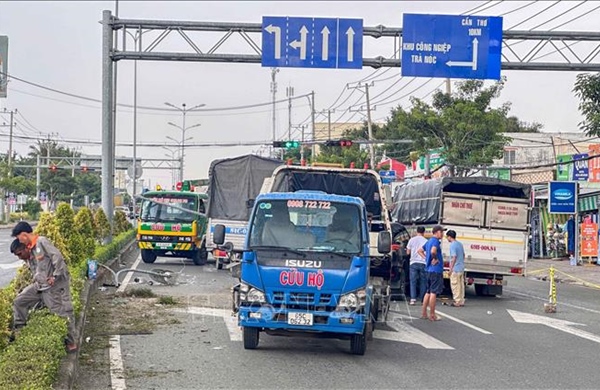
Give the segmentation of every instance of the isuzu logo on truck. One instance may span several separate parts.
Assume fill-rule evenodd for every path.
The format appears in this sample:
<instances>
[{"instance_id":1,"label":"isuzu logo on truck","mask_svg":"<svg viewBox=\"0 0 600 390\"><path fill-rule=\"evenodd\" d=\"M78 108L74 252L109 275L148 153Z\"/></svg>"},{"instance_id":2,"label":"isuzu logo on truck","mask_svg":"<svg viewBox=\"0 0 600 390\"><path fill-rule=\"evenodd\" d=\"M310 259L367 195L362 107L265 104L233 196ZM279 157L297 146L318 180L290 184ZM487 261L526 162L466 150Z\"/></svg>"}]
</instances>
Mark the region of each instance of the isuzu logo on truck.
<instances>
[{"instance_id":1,"label":"isuzu logo on truck","mask_svg":"<svg viewBox=\"0 0 600 390\"><path fill-rule=\"evenodd\" d=\"M311 268L321 268L322 264L322 262L321 261L309 260L301 260L290 259L286 260L285 265L289 267Z\"/></svg>"}]
</instances>

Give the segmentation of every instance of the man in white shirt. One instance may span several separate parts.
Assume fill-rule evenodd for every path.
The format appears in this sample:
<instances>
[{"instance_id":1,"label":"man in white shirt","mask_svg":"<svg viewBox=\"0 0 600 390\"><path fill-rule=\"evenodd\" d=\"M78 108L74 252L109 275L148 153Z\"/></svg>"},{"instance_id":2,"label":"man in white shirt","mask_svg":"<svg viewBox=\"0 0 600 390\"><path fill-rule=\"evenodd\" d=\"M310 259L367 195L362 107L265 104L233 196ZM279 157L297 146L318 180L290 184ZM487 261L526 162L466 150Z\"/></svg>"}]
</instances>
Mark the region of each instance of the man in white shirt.
<instances>
[{"instance_id":1,"label":"man in white shirt","mask_svg":"<svg viewBox=\"0 0 600 390\"><path fill-rule=\"evenodd\" d=\"M417 229L417 234L408 241L407 246L407 254L410 254L409 276L410 278L410 305L415 305L417 297L417 284L418 286L418 297L422 303L425 294L426 284L426 272L425 267L426 263L425 258L418 253L418 249L423 247L428 240L424 237L425 228L420 225Z\"/></svg>"}]
</instances>

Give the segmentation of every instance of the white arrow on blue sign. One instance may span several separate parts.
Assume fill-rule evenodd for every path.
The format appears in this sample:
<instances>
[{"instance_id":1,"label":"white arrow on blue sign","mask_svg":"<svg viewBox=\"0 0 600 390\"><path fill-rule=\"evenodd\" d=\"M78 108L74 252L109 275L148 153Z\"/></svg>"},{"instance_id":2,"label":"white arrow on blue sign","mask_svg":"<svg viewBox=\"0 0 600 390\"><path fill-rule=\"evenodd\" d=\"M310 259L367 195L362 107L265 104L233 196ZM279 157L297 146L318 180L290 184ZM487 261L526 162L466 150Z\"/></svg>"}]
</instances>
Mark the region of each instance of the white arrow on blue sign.
<instances>
[{"instance_id":1,"label":"white arrow on blue sign","mask_svg":"<svg viewBox=\"0 0 600 390\"><path fill-rule=\"evenodd\" d=\"M358 69L362 68L362 51L363 23L362 19L312 18L286 17L268 17L264 16L262 24L262 67L297 67L320 68L347 68Z\"/></svg>"},{"instance_id":2,"label":"white arrow on blue sign","mask_svg":"<svg viewBox=\"0 0 600 390\"><path fill-rule=\"evenodd\" d=\"M404 14L403 19L401 70L402 76L453 78L472 79L500 79L501 63L502 29L503 17L445 15Z\"/></svg>"}]
</instances>

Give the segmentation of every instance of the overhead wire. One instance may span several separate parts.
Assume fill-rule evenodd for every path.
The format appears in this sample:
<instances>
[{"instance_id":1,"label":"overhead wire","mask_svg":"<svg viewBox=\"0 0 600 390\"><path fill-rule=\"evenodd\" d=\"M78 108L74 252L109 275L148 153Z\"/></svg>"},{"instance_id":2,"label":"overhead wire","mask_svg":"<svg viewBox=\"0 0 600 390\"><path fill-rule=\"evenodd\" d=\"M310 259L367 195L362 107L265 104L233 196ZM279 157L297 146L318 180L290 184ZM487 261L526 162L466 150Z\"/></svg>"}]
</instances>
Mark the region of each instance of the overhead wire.
<instances>
[{"instance_id":1,"label":"overhead wire","mask_svg":"<svg viewBox=\"0 0 600 390\"><path fill-rule=\"evenodd\" d=\"M535 14L527 18L507 29L507 30L511 30L537 17L552 8L560 3L560 0L557 0L552 4Z\"/></svg>"}]
</instances>

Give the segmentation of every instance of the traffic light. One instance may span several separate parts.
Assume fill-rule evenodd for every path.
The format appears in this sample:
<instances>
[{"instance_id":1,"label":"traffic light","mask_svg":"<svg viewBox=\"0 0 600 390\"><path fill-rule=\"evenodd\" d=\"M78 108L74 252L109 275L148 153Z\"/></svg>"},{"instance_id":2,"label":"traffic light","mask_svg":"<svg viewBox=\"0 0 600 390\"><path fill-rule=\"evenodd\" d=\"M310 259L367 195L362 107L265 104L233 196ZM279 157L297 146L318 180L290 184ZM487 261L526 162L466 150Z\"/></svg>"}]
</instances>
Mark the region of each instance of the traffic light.
<instances>
[{"instance_id":1,"label":"traffic light","mask_svg":"<svg viewBox=\"0 0 600 390\"><path fill-rule=\"evenodd\" d=\"M56 172L58 168L55 164L53 164L49 166L49 170L52 172Z\"/></svg>"},{"instance_id":2,"label":"traffic light","mask_svg":"<svg viewBox=\"0 0 600 390\"><path fill-rule=\"evenodd\" d=\"M351 147L353 144L353 140L342 139L340 140L329 140L325 141L325 146L332 147Z\"/></svg>"},{"instance_id":3,"label":"traffic light","mask_svg":"<svg viewBox=\"0 0 600 390\"><path fill-rule=\"evenodd\" d=\"M273 141L273 147L278 148L292 149L297 148L301 145L299 141L294 141L290 140L288 141Z\"/></svg>"},{"instance_id":4,"label":"traffic light","mask_svg":"<svg viewBox=\"0 0 600 390\"><path fill-rule=\"evenodd\" d=\"M84 173L88 172L88 167L86 166L81 166L81 171Z\"/></svg>"}]
</instances>

